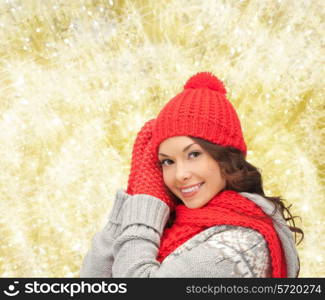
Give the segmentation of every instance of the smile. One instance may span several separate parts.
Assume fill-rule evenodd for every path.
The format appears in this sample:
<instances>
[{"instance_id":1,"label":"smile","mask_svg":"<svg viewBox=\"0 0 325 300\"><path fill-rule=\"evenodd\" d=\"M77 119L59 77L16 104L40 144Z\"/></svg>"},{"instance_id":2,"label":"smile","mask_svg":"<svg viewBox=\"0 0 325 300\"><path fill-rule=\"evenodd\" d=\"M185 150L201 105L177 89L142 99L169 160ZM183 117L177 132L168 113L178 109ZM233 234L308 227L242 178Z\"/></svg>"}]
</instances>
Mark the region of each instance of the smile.
<instances>
[{"instance_id":1,"label":"smile","mask_svg":"<svg viewBox=\"0 0 325 300\"><path fill-rule=\"evenodd\" d=\"M201 187L204 183L201 183L197 185L190 188L184 189L180 189L180 191L183 197L190 197L194 195L199 191Z\"/></svg>"}]
</instances>

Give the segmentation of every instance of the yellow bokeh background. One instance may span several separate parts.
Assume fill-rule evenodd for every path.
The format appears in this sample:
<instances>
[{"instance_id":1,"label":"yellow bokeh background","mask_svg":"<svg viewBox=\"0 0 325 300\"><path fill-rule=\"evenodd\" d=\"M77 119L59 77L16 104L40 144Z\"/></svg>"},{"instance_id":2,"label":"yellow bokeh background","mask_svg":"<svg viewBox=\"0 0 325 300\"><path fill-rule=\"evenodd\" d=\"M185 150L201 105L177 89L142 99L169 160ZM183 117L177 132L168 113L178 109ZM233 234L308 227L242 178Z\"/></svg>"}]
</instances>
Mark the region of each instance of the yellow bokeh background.
<instances>
[{"instance_id":1,"label":"yellow bokeh background","mask_svg":"<svg viewBox=\"0 0 325 300\"><path fill-rule=\"evenodd\" d=\"M280 0L275 1L251 0L169 0L165 1L145 0L46 0L1 0L0 5L0 218L0 277L78 277L83 258L90 245L92 236L105 224L117 189L126 187L133 143L137 132L148 119L155 117L166 102L180 91L188 78L199 71L210 71L224 81L231 101L239 113L248 147L248 160L262 171L266 195L281 195L297 217L296 225L304 230L305 238L298 246L301 263L300 277L325 277L325 265L324 128L325 115L324 110L324 1Z\"/></svg>"}]
</instances>

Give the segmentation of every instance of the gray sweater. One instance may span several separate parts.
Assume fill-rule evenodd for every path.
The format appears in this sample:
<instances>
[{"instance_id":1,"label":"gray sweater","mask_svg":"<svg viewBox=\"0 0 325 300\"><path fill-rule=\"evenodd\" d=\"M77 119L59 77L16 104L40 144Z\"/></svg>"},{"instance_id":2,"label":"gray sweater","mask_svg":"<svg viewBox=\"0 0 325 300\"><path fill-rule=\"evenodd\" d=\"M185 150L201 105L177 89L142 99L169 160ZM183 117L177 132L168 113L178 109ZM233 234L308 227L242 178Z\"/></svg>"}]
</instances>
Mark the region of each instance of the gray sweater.
<instances>
[{"instance_id":1,"label":"gray sweater","mask_svg":"<svg viewBox=\"0 0 325 300\"><path fill-rule=\"evenodd\" d=\"M162 263L156 260L162 233L169 216L169 208L165 203L154 197L147 195L128 195L121 189L116 192L116 198L107 223L103 229L94 236L91 247L84 259L79 277L188 277L197 278L212 277L216 278L237 277L270 277L271 273L270 257L266 242L261 234L249 228L224 225L211 227L194 236L166 257ZM281 241L286 260L288 277L296 277L298 269L298 257L293 236L281 214L277 212L273 217L275 228ZM273 205L266 199L256 194L242 193L240 194L253 201L262 208L264 212L270 215L273 211Z\"/></svg>"}]
</instances>

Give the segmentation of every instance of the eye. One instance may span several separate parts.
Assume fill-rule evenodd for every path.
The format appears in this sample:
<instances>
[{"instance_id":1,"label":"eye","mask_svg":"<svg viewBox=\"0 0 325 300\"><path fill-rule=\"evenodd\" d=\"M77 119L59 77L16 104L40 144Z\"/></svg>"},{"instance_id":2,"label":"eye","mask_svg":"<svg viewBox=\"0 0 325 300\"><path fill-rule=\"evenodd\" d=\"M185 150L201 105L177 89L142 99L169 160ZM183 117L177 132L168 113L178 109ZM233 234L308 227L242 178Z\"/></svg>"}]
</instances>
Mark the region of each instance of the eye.
<instances>
[{"instance_id":1,"label":"eye","mask_svg":"<svg viewBox=\"0 0 325 300\"><path fill-rule=\"evenodd\" d=\"M164 163L168 161L169 162L173 162L169 159L164 159L160 161L160 164L161 166L166 165L170 165L168 164Z\"/></svg>"},{"instance_id":2,"label":"eye","mask_svg":"<svg viewBox=\"0 0 325 300\"><path fill-rule=\"evenodd\" d=\"M172 160L168 159L164 159L162 160L158 163L162 166L165 166L163 165L167 166L171 165L173 162ZM197 151L193 151L188 154L189 156L193 155L193 158L195 158L201 155L202 153Z\"/></svg>"},{"instance_id":3,"label":"eye","mask_svg":"<svg viewBox=\"0 0 325 300\"><path fill-rule=\"evenodd\" d=\"M203 153L196 151L192 151L194 152L190 152L189 155L190 157L193 153L194 157L194 158L199 156Z\"/></svg>"}]
</instances>

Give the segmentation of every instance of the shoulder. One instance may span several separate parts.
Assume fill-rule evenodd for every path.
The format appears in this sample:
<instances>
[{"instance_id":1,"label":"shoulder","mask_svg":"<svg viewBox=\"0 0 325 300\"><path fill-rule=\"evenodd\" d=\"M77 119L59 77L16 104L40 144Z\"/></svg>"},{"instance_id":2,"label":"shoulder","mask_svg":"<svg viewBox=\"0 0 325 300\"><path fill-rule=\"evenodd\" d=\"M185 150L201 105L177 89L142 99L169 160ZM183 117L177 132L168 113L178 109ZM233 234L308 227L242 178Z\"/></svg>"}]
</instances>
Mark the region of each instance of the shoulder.
<instances>
[{"instance_id":1,"label":"shoulder","mask_svg":"<svg viewBox=\"0 0 325 300\"><path fill-rule=\"evenodd\" d=\"M185 243L176 249L173 253L173 255L177 255L181 253L186 250L190 250L200 245L204 245L207 247L216 249L219 248L227 248L232 249L238 251L246 251L251 248L258 245L265 245L266 247L266 242L263 236L258 232L250 228L242 227L238 226L224 225L219 226L214 226L207 229L196 235L190 239Z\"/></svg>"},{"instance_id":2,"label":"shoulder","mask_svg":"<svg viewBox=\"0 0 325 300\"><path fill-rule=\"evenodd\" d=\"M195 236L179 247L166 258L163 264L176 263L187 265L184 271L189 268L188 274L195 277L268 277L270 270L270 262L268 248L265 240L261 234L254 230L249 228L235 226L224 225L220 226L215 226L205 230Z\"/></svg>"},{"instance_id":3,"label":"shoulder","mask_svg":"<svg viewBox=\"0 0 325 300\"><path fill-rule=\"evenodd\" d=\"M210 237L203 243L212 248L216 248L231 249L238 252L246 252L252 249L261 248L264 244L266 247L266 242L263 236L257 231L250 228L235 226L225 226L221 232L219 227L224 227L222 226L215 226L208 229L212 233Z\"/></svg>"}]
</instances>

